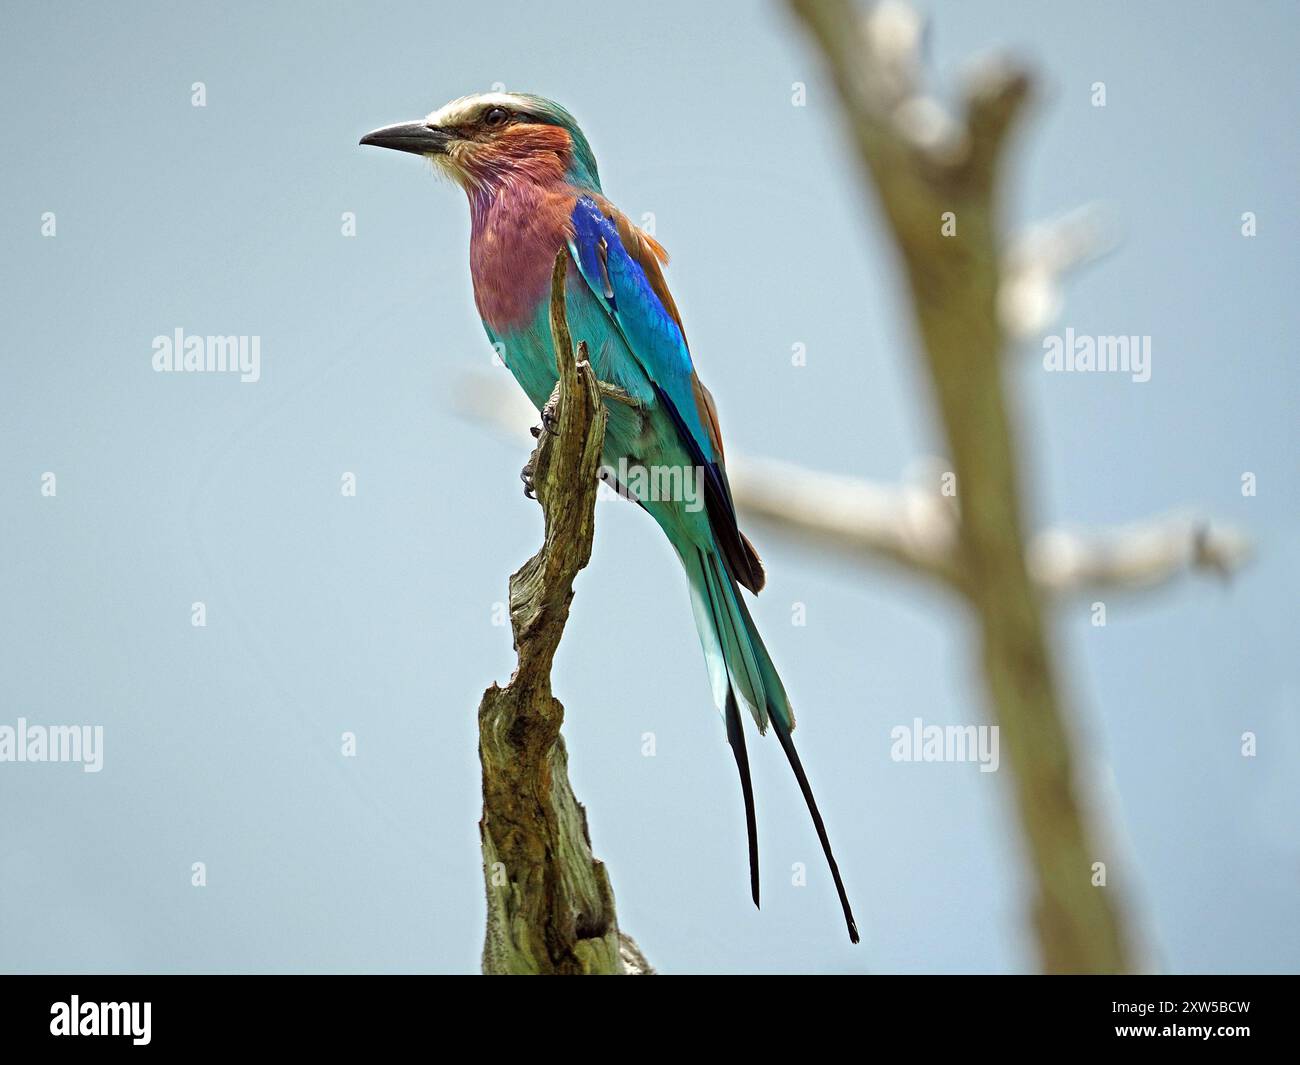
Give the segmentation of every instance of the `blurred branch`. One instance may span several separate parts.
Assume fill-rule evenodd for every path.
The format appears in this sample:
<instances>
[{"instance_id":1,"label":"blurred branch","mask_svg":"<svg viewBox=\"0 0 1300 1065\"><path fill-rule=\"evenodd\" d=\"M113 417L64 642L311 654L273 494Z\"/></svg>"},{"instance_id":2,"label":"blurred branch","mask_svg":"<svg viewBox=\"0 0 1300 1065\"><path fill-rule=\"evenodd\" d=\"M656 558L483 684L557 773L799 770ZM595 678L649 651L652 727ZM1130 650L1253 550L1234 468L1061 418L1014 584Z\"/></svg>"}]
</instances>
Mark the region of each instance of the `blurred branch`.
<instances>
[{"instance_id":1,"label":"blurred branch","mask_svg":"<svg viewBox=\"0 0 1300 1065\"><path fill-rule=\"evenodd\" d=\"M567 778L567 754L562 736L563 706L551 693L550 668L568 617L574 578L591 558L597 474L606 421L598 384L581 343L575 358L564 311L566 253L560 253L552 280L551 327L560 378L530 463L532 482L546 519L543 547L509 579L510 615L519 665L505 688L493 684L484 694L478 711L484 809L480 827L487 900L487 925L482 966L485 974L645 974L653 971L633 941L618 930L612 889L603 864L593 857L585 812L575 798Z\"/></svg>"},{"instance_id":2,"label":"blurred branch","mask_svg":"<svg viewBox=\"0 0 1300 1065\"><path fill-rule=\"evenodd\" d=\"M959 562L958 542L960 517L955 506L934 488L906 485L888 487L859 479L820 472L777 461L752 459L733 453L728 461L728 474L737 507L744 514L780 532L811 540L855 558L883 562L937 581L966 596L973 591ZM1059 596L1149 590L1172 581L1184 573L1209 572L1226 579L1250 557L1249 542L1239 530L1185 514L1172 514L1113 530L1090 531L1050 530L1034 535L1028 547L1028 571L1041 593Z\"/></svg>"},{"instance_id":3,"label":"blurred branch","mask_svg":"<svg viewBox=\"0 0 1300 1065\"><path fill-rule=\"evenodd\" d=\"M1028 562L1030 573L1044 590L1058 594L1148 590L1170 582L1183 573L1204 572L1226 579L1251 556L1250 544L1242 532L1230 526L1213 525L1202 518L1179 513L1095 535L1060 531L1040 532L1030 544Z\"/></svg>"},{"instance_id":4,"label":"blurred branch","mask_svg":"<svg viewBox=\"0 0 1300 1065\"><path fill-rule=\"evenodd\" d=\"M1111 249L1115 242L1104 211L1099 205L1087 205L1048 222L1037 225L1015 239L1002 259L1002 280L999 290L999 312L1003 328L1016 340L1039 336L1059 314L1063 301L1061 282L1065 275L1099 257Z\"/></svg>"},{"instance_id":5,"label":"blurred branch","mask_svg":"<svg viewBox=\"0 0 1300 1065\"><path fill-rule=\"evenodd\" d=\"M743 516L777 532L860 561L886 565L968 594L965 572L958 563L958 513L954 500L943 497L937 489L945 465L938 459L927 460L924 482L890 485L806 468L780 461L747 456L729 448L727 470L736 506ZM1227 578L1250 558L1250 545L1241 530L1192 515L1175 513L1111 530L1047 530L1034 535L1028 546L1029 573L1042 592L1055 597L1152 590L1185 575L1201 572ZM512 439L526 440L525 428L536 413L512 382L482 373L463 377L454 400L461 413L494 427Z\"/></svg>"},{"instance_id":6,"label":"blurred branch","mask_svg":"<svg viewBox=\"0 0 1300 1065\"><path fill-rule=\"evenodd\" d=\"M845 113L852 142L904 262L924 355L953 461L961 508L956 549L966 593L978 619L985 679L1014 774L1016 803L1036 884L1034 915L1042 963L1051 972L1122 972L1131 969L1133 954L1111 892L1092 885L1093 863L1102 860L1080 801L1066 714L1042 617L1040 593L1027 565L1013 427L1001 366L1009 343L998 307L1005 278L996 211L1005 143L1030 94L1030 77L1009 61L987 63L966 89L961 118L953 119L920 93L920 20L911 9L896 1L875 6L864 16L849 0L791 0L792 8L824 56ZM940 222L950 212L957 229L945 235Z\"/></svg>"},{"instance_id":7,"label":"blurred branch","mask_svg":"<svg viewBox=\"0 0 1300 1065\"><path fill-rule=\"evenodd\" d=\"M859 559L882 562L957 588L963 580L955 558L956 516L954 509L938 492L910 486L888 486L850 477L811 470L780 461L748 458L730 450L726 468L736 506L746 518L752 518L776 530Z\"/></svg>"}]
</instances>

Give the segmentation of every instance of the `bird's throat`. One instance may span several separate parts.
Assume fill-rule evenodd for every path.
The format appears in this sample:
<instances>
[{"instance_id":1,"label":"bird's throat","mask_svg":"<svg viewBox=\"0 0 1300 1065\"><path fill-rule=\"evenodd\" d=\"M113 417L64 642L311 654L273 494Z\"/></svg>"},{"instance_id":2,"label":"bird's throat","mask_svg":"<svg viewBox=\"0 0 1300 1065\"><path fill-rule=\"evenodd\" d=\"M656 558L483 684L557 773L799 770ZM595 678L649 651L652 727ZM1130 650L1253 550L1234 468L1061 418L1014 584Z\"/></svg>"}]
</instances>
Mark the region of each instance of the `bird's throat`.
<instances>
[{"instance_id":1,"label":"bird's throat","mask_svg":"<svg viewBox=\"0 0 1300 1065\"><path fill-rule=\"evenodd\" d=\"M520 329L533 319L539 306L547 300L551 271L556 257L570 236L570 217L578 192L560 179L544 182L510 180L468 188L471 216L470 264L476 303L481 317L492 331L500 335Z\"/></svg>"}]
</instances>

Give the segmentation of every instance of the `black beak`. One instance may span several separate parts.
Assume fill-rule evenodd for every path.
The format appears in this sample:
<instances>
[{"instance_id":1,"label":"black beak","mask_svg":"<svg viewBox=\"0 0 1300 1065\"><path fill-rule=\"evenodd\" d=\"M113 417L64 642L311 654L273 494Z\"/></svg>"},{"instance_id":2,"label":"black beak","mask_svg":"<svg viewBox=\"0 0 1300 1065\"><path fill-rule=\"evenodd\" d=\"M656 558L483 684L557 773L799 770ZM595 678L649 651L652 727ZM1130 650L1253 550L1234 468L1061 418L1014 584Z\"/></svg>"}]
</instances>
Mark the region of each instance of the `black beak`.
<instances>
[{"instance_id":1,"label":"black beak","mask_svg":"<svg viewBox=\"0 0 1300 1065\"><path fill-rule=\"evenodd\" d=\"M423 121L388 125L366 134L358 141L362 145L372 145L421 155L444 154L448 144L454 136L446 130Z\"/></svg>"}]
</instances>

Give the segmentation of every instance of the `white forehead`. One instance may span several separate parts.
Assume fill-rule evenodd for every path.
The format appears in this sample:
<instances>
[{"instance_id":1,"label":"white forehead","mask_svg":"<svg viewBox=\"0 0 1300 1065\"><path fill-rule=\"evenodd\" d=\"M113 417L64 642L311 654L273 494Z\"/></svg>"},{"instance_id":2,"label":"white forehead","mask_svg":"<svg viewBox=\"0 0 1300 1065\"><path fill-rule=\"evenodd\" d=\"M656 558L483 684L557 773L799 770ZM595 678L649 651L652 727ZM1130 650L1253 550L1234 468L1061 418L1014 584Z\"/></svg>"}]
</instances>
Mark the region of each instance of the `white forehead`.
<instances>
[{"instance_id":1,"label":"white forehead","mask_svg":"<svg viewBox=\"0 0 1300 1065\"><path fill-rule=\"evenodd\" d=\"M454 126L468 121L488 106L500 106L508 108L518 108L522 102L522 97L506 92L489 92L465 96L451 101L427 116L427 120L430 124L442 126Z\"/></svg>"}]
</instances>

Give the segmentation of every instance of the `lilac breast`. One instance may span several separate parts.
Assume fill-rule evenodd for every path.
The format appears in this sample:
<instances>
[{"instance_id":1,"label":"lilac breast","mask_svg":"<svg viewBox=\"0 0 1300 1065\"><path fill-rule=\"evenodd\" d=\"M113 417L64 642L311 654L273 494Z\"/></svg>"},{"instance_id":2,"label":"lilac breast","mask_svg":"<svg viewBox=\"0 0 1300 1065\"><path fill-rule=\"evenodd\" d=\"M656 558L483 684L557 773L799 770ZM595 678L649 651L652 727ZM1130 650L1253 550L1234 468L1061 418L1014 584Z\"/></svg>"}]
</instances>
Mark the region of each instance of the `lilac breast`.
<instances>
[{"instance_id":1,"label":"lilac breast","mask_svg":"<svg viewBox=\"0 0 1300 1065\"><path fill-rule=\"evenodd\" d=\"M472 218L470 265L477 308L487 327L501 335L526 326L549 296L550 279L555 257L567 242L574 194L568 187L549 189L526 185L509 185L492 193L478 193L471 202Z\"/></svg>"}]
</instances>

